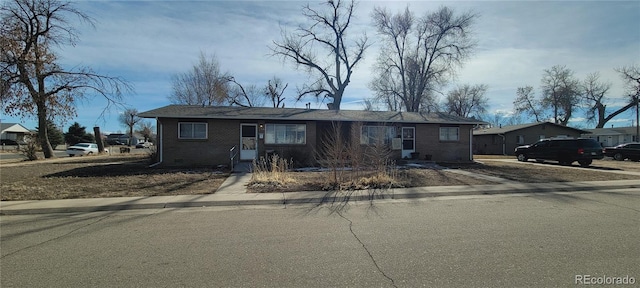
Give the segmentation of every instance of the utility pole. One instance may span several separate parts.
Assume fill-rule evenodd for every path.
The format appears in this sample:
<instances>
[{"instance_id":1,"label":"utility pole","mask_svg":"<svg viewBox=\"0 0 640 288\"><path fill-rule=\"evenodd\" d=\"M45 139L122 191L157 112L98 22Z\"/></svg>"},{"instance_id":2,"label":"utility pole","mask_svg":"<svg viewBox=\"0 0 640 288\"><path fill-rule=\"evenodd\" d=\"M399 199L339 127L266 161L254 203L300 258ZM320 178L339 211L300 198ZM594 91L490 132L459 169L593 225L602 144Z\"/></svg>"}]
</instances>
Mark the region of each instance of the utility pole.
<instances>
[{"instance_id":1,"label":"utility pole","mask_svg":"<svg viewBox=\"0 0 640 288\"><path fill-rule=\"evenodd\" d=\"M640 123L637 122L640 121L640 113L637 112L640 112L640 94L639 96L637 92L636 94L636 135L636 141L634 142L640 142Z\"/></svg>"},{"instance_id":2,"label":"utility pole","mask_svg":"<svg viewBox=\"0 0 640 288\"><path fill-rule=\"evenodd\" d=\"M132 111L130 114L131 119L130 119L129 134L129 145L130 147L133 139L133 135L134 117L135 115Z\"/></svg>"}]
</instances>

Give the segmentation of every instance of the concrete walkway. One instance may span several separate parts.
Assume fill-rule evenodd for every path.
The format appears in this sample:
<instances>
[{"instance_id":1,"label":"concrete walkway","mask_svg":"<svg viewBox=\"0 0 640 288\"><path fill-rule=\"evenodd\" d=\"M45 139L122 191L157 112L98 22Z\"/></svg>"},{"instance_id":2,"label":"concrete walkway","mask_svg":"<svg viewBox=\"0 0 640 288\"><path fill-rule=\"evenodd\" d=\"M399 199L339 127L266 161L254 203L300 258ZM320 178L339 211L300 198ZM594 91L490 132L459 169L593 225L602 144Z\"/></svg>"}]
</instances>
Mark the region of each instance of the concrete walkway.
<instances>
[{"instance_id":1,"label":"concrete walkway","mask_svg":"<svg viewBox=\"0 0 640 288\"><path fill-rule=\"evenodd\" d=\"M233 166L233 172L221 185L216 191L215 194L245 194L247 189L247 185L250 181L252 177L252 163L248 162L240 162Z\"/></svg>"},{"instance_id":2,"label":"concrete walkway","mask_svg":"<svg viewBox=\"0 0 640 288\"><path fill-rule=\"evenodd\" d=\"M366 201L386 199L415 199L444 196L485 195L523 193L553 193L577 191L597 191L617 189L631 189L640 196L640 179L638 180L599 181L542 183L512 183L488 185L438 186L380 190L342 191L320 191L277 193L218 193L203 195L187 195L142 197L97 198L85 199L22 201L0 201L0 215L7 215L59 213L68 213L138 209L151 209L222 206L251 205L273 205L338 203L350 201ZM239 175L239 179L227 187L233 187L246 179Z\"/></svg>"}]
</instances>

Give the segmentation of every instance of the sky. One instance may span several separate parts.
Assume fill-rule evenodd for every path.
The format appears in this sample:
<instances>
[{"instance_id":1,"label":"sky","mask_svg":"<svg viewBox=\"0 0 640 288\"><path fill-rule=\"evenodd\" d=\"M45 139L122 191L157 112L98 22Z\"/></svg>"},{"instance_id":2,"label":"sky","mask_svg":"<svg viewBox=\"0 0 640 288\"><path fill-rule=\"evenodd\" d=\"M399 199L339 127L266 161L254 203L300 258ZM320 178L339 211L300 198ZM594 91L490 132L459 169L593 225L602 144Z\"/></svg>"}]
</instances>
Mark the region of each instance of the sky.
<instances>
[{"instance_id":1,"label":"sky","mask_svg":"<svg viewBox=\"0 0 640 288\"><path fill-rule=\"evenodd\" d=\"M284 95L287 99L286 106L303 108L310 101L312 108L324 109L327 105L310 96L296 103L296 88L309 79L305 72L271 54L270 45L282 39L281 30L292 31L299 25L308 23L302 15L302 6L308 3L315 8L320 2L296 1L157 1L74 1L77 8L95 19L95 28L78 21L79 43L59 48L60 63L65 67L90 66L96 73L121 77L133 86L134 92L123 96L126 106L143 112L170 104L171 76L186 72L194 66L201 52L217 58L223 70L229 73L245 87L253 84L262 87L275 75L290 85ZM384 7L393 12L403 11L407 4L418 17L445 5L460 13L470 11L479 15L472 29L477 42L476 51L458 71L450 86L462 84L486 84L490 113L513 114L513 101L518 87L533 86L538 96L543 71L555 65L564 65L575 72L577 79L583 79L590 73L599 72L602 80L612 83L607 97L610 108L623 106L624 88L621 78L614 68L640 63L640 1L410 1L359 1L349 34L354 39L365 33L372 43L363 60L356 68L345 93L341 109L364 109L363 100L372 97L374 93L368 88L381 41L372 25L371 14L374 7ZM88 99L77 103L78 117L57 122L66 130L75 121L86 127L100 126L104 133L126 132L126 127L117 120L124 108L104 110L108 103L99 95L87 95ZM631 126L636 114L627 112L608 122L607 126ZM22 123L33 130L37 125L35 118L20 119L2 113L0 120L5 123ZM592 129L596 125L585 123L581 112L570 125Z\"/></svg>"}]
</instances>

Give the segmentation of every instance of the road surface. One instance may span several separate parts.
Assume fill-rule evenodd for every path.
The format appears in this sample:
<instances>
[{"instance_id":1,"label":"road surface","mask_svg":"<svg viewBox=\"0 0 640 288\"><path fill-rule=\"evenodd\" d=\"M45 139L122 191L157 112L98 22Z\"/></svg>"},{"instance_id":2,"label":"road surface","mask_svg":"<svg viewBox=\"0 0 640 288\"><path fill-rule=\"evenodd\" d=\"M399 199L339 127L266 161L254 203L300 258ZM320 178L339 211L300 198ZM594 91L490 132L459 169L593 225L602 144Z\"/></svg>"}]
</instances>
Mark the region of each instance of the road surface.
<instances>
[{"instance_id":1,"label":"road surface","mask_svg":"<svg viewBox=\"0 0 640 288\"><path fill-rule=\"evenodd\" d=\"M480 196L442 197L419 200L341 203L319 206L274 206L171 209L21 216L3 216L0 221L1 267L1 287L356 287L532 287L573 286L577 280L601 281L640 281L640 192L636 188L612 191Z\"/></svg>"}]
</instances>

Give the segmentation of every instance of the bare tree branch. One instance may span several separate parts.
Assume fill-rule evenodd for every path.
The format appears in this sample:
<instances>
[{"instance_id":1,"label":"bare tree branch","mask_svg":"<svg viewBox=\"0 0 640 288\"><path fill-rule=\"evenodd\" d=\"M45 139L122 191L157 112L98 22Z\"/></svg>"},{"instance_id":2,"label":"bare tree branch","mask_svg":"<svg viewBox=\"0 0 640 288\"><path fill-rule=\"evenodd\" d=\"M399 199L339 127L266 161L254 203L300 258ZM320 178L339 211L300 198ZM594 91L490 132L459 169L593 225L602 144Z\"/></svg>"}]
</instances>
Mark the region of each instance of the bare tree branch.
<instances>
[{"instance_id":1,"label":"bare tree branch","mask_svg":"<svg viewBox=\"0 0 640 288\"><path fill-rule=\"evenodd\" d=\"M488 105L488 98L485 96L488 86L483 84L473 85L466 84L457 87L449 92L444 105L447 113L463 117L469 117L473 115L478 118L484 113L485 113Z\"/></svg>"},{"instance_id":2,"label":"bare tree branch","mask_svg":"<svg viewBox=\"0 0 640 288\"><path fill-rule=\"evenodd\" d=\"M92 94L104 97L107 101L107 109L113 105L122 106L122 94L134 92L132 87L121 78L97 74L87 67L77 67L73 69L62 69L57 62L57 56L53 51L52 46L75 45L79 37L76 29L70 24L69 17L76 17L84 23L93 27L93 19L73 7L72 3L49 0L9 0L0 5L0 70L2 107L7 114L22 117L37 116L39 127L46 127L46 121L55 118L69 118L76 115L76 102ZM46 159L54 157L53 150L47 136L47 129L39 129L38 138Z\"/></svg>"},{"instance_id":3,"label":"bare tree branch","mask_svg":"<svg viewBox=\"0 0 640 288\"><path fill-rule=\"evenodd\" d=\"M454 11L447 6L417 19L407 7L404 11L394 15L382 8L375 8L372 16L379 35L383 36L384 44L379 55L376 68L378 75L370 86L375 91L378 98L393 97L401 100L406 110L415 112L436 107L435 93L442 86L455 74L455 69L461 66L474 50L475 43L470 34L470 30L477 15L469 12L454 16ZM389 98L388 103L398 101Z\"/></svg>"},{"instance_id":4,"label":"bare tree branch","mask_svg":"<svg viewBox=\"0 0 640 288\"><path fill-rule=\"evenodd\" d=\"M312 23L308 26L299 26L296 33L290 33L282 32L282 38L280 42L274 41L272 49L273 55L282 57L283 61L291 61L298 67L306 70L309 75L316 78L313 85L303 85L298 92L298 100L308 95L312 95L318 98L322 97L331 99L330 108L339 110L344 92L349 83L353 72L356 66L363 58L365 50L370 46L366 35L350 43L347 38L347 32L354 14L355 1L351 1L346 5L340 0L330 0L322 4L327 5L327 11L313 8L308 4L303 7L303 15ZM315 57L315 52L323 50L329 53L332 57L322 58Z\"/></svg>"}]
</instances>

